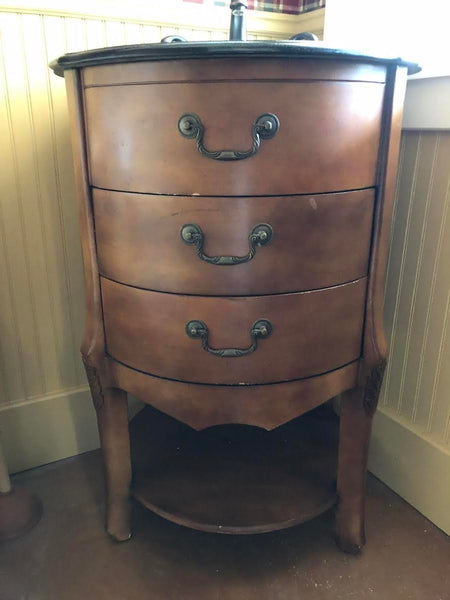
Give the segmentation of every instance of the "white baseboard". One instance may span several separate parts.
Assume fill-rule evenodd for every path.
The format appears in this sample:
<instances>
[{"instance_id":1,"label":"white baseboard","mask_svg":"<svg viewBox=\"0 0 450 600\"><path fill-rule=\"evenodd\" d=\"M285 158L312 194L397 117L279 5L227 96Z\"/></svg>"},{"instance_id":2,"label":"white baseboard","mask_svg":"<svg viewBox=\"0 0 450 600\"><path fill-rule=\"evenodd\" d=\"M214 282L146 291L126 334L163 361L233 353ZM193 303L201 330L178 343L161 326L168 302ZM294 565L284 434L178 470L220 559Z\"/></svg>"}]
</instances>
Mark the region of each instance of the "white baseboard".
<instances>
[{"instance_id":1,"label":"white baseboard","mask_svg":"<svg viewBox=\"0 0 450 600\"><path fill-rule=\"evenodd\" d=\"M76 455L99 448L99 441L96 417L88 386L81 387L43 396L6 406L0 407L0 434L10 474L15 473ZM143 404L128 394L128 411L131 418L142 409Z\"/></svg>"},{"instance_id":2,"label":"white baseboard","mask_svg":"<svg viewBox=\"0 0 450 600\"><path fill-rule=\"evenodd\" d=\"M9 471L13 473L65 458L91 450L99 447L99 442L95 412L87 385L79 388L72 389L3 407L0 410L0 431Z\"/></svg>"},{"instance_id":3,"label":"white baseboard","mask_svg":"<svg viewBox=\"0 0 450 600\"><path fill-rule=\"evenodd\" d=\"M414 430L399 417L381 409L375 415L369 459L369 470L376 476L436 525L450 535L450 449L444 447L427 438L426 434Z\"/></svg>"}]
</instances>

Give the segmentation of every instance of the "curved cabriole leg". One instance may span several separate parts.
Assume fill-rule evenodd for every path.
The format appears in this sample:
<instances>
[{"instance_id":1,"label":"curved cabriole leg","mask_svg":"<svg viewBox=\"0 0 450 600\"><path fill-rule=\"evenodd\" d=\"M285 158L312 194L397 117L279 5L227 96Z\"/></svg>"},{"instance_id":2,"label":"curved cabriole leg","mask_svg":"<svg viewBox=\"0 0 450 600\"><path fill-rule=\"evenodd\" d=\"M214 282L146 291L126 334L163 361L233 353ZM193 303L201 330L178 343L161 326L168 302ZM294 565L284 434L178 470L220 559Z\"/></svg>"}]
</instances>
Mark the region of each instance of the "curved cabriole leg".
<instances>
[{"instance_id":1,"label":"curved cabriole leg","mask_svg":"<svg viewBox=\"0 0 450 600\"><path fill-rule=\"evenodd\" d=\"M131 536L130 513L130 498L131 468L129 435L127 411L127 393L115 388L110 388L104 391L104 405L97 412L98 425L105 467L107 494L106 527L109 534L117 541L127 541Z\"/></svg>"},{"instance_id":2,"label":"curved cabriole leg","mask_svg":"<svg viewBox=\"0 0 450 600\"><path fill-rule=\"evenodd\" d=\"M343 551L358 555L365 543L365 495L367 462L373 416L378 400L384 368L384 364L377 367L370 372L365 387L358 387L343 394L342 398L340 416L340 430L337 483L338 499L338 506L336 520L336 540L338 545Z\"/></svg>"},{"instance_id":3,"label":"curved cabriole leg","mask_svg":"<svg viewBox=\"0 0 450 600\"><path fill-rule=\"evenodd\" d=\"M103 386L101 377L96 369L85 362L85 366L93 400L97 415L98 426L105 468L107 497L106 506L106 530L117 541L125 541L131 538L130 513L130 497L131 467L129 432L127 410L127 393L119 389Z\"/></svg>"}]
</instances>

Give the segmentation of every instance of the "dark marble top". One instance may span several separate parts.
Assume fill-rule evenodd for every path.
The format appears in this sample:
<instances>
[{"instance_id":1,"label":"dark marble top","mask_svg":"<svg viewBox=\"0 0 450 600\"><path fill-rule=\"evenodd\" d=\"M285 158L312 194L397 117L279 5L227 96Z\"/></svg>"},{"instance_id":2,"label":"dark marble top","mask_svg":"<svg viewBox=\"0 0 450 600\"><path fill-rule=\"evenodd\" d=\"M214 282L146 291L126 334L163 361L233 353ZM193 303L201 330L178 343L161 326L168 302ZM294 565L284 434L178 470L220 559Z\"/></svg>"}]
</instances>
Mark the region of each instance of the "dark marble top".
<instances>
[{"instance_id":1,"label":"dark marble top","mask_svg":"<svg viewBox=\"0 0 450 600\"><path fill-rule=\"evenodd\" d=\"M407 66L409 74L415 74L421 70L418 64L406 61L398 57L366 54L359 51L327 47L321 42L311 42L286 40L288 41L220 41L157 43L119 46L96 49L66 54L51 62L50 66L56 74L62 76L65 69L80 68L90 66L129 62L171 60L205 58L258 57L265 58L269 57L282 58L316 58L327 59L338 58L344 60L359 60L370 63L393 64Z\"/></svg>"}]
</instances>

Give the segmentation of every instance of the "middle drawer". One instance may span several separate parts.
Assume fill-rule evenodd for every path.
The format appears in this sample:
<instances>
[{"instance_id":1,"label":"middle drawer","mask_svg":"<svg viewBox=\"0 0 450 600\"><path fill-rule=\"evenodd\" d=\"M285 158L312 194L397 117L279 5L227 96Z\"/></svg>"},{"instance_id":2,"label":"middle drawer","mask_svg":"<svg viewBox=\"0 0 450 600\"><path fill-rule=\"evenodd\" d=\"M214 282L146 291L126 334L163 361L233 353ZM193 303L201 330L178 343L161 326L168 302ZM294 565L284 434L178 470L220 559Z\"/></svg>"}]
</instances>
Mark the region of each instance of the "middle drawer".
<instances>
[{"instance_id":1,"label":"middle drawer","mask_svg":"<svg viewBox=\"0 0 450 600\"><path fill-rule=\"evenodd\" d=\"M93 194L99 268L102 275L119 282L151 290L204 295L251 295L318 289L358 279L367 274L374 196L373 189L366 190L306 196L264 197L189 197L159 196L106 191L94 189Z\"/></svg>"}]
</instances>

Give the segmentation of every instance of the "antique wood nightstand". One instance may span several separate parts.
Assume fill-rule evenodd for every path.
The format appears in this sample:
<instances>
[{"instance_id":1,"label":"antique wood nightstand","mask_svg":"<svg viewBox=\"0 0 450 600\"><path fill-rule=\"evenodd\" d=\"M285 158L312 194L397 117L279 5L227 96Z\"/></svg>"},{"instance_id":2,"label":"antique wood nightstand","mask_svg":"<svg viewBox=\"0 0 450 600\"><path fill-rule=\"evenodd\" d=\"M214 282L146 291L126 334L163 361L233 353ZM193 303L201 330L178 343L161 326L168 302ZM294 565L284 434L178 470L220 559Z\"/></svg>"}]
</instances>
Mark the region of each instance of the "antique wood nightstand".
<instances>
[{"instance_id":1,"label":"antique wood nightstand","mask_svg":"<svg viewBox=\"0 0 450 600\"><path fill-rule=\"evenodd\" d=\"M293 41L289 42L210 42L126 46L66 55L53 64L56 73L65 75L70 109L87 291L87 318L82 354L96 407L107 476L107 530L117 541L130 538L129 502L131 474L127 392L197 430L234 422L272 430L343 393L337 466L337 491L299 469L298 477L305 477L290 505L294 513L257 518L214 523L211 511L193 517L171 474L177 512L158 500L161 482L135 481L134 497L166 517L203 530L239 533L276 529L301 522L337 504L337 540L342 549L356 553L364 543L364 491L369 438L387 354L383 325L384 285L406 75L419 69L399 59L374 57ZM259 481L276 488L273 464L268 455L258 463ZM204 467L193 457L190 469L178 471L182 491L182 479ZM250 515L252 496L241 493L244 514ZM272 476L264 472L265 459Z\"/></svg>"}]
</instances>

